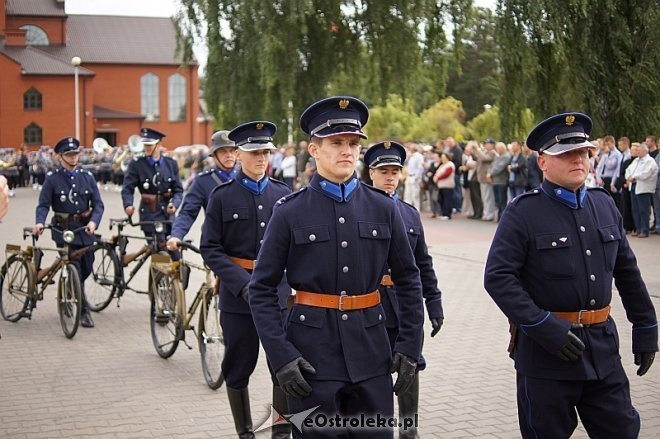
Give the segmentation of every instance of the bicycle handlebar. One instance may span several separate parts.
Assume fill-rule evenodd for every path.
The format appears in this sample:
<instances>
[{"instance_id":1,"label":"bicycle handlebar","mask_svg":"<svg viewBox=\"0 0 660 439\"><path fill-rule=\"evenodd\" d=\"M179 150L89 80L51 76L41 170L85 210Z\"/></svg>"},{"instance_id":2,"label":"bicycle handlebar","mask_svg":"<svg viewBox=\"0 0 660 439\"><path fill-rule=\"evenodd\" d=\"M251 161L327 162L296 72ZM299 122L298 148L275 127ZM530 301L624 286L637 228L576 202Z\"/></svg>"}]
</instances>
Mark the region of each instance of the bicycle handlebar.
<instances>
[{"instance_id":1,"label":"bicycle handlebar","mask_svg":"<svg viewBox=\"0 0 660 439\"><path fill-rule=\"evenodd\" d=\"M177 246L181 249L185 249L190 250L198 254L201 254L201 252L198 247L195 246L190 243L183 241L181 242L179 242Z\"/></svg>"}]
</instances>

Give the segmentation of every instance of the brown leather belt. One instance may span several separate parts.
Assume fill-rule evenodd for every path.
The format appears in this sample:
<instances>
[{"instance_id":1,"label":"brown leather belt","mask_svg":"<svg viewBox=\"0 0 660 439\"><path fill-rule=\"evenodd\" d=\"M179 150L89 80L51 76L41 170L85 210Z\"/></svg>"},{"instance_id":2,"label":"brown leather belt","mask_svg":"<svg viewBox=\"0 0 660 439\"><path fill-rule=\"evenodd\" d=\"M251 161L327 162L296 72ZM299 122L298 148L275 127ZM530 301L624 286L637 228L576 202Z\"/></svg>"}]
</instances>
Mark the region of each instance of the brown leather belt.
<instances>
[{"instance_id":1,"label":"brown leather belt","mask_svg":"<svg viewBox=\"0 0 660 439\"><path fill-rule=\"evenodd\" d=\"M381 280L380 285L388 287L393 287L394 285L394 283L390 275L383 275L382 279Z\"/></svg>"},{"instance_id":2,"label":"brown leather belt","mask_svg":"<svg viewBox=\"0 0 660 439\"><path fill-rule=\"evenodd\" d=\"M90 208L78 214L71 214L55 212L55 215L58 219L58 221L65 223L64 226L68 225L68 222L88 222L91 217L92 211L91 207Z\"/></svg>"},{"instance_id":3,"label":"brown leather belt","mask_svg":"<svg viewBox=\"0 0 660 439\"><path fill-rule=\"evenodd\" d=\"M230 260L237 265L247 270L253 270L255 265L255 260L246 259L242 258L234 257L230 257Z\"/></svg>"},{"instance_id":4,"label":"brown leather belt","mask_svg":"<svg viewBox=\"0 0 660 439\"><path fill-rule=\"evenodd\" d=\"M554 315L575 324L592 325L605 322L609 316L611 307L609 305L599 310L583 310L575 312L553 312Z\"/></svg>"},{"instance_id":5,"label":"brown leather belt","mask_svg":"<svg viewBox=\"0 0 660 439\"><path fill-rule=\"evenodd\" d=\"M377 290L370 293L361 295L341 295L316 293L305 291L297 291L294 299L294 303L304 305L316 307L335 309L342 311L347 310L358 310L372 307L380 304L380 295Z\"/></svg>"}]
</instances>

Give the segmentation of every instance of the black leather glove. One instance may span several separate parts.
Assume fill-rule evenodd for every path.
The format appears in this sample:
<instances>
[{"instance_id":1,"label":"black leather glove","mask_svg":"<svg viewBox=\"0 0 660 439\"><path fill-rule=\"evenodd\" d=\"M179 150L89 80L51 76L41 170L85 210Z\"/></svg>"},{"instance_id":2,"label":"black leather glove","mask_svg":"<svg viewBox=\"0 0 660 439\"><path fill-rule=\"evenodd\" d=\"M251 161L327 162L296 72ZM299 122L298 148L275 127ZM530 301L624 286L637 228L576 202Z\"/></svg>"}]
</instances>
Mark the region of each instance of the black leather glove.
<instances>
[{"instance_id":1,"label":"black leather glove","mask_svg":"<svg viewBox=\"0 0 660 439\"><path fill-rule=\"evenodd\" d=\"M642 376L647 373L654 361L655 353L653 352L647 352L643 353L634 353L634 364L640 366L637 371L637 376Z\"/></svg>"},{"instance_id":2,"label":"black leather glove","mask_svg":"<svg viewBox=\"0 0 660 439\"><path fill-rule=\"evenodd\" d=\"M242 289L239 294L239 295L245 302L249 304L249 284L246 284Z\"/></svg>"},{"instance_id":3,"label":"black leather glove","mask_svg":"<svg viewBox=\"0 0 660 439\"><path fill-rule=\"evenodd\" d=\"M390 370L391 373L397 372L397 378L393 390L398 395L406 391L409 386L413 383L418 362L405 355L395 351Z\"/></svg>"},{"instance_id":4,"label":"black leather glove","mask_svg":"<svg viewBox=\"0 0 660 439\"><path fill-rule=\"evenodd\" d=\"M563 344L560 348L555 354L556 356L565 361L576 361L585 349L585 344L570 330L581 327L581 325L576 325L574 324L568 332L564 340Z\"/></svg>"},{"instance_id":5,"label":"black leather glove","mask_svg":"<svg viewBox=\"0 0 660 439\"><path fill-rule=\"evenodd\" d=\"M441 318L431 318L430 320L433 328L431 333L431 337L434 337L440 330L443 324L443 319Z\"/></svg>"},{"instance_id":6,"label":"black leather glove","mask_svg":"<svg viewBox=\"0 0 660 439\"><path fill-rule=\"evenodd\" d=\"M311 394L312 388L305 379L302 372L306 372L312 374L316 374L316 371L310 363L302 357L299 357L284 365L276 371L276 376L279 383L284 392L293 397L298 398L303 398L308 396Z\"/></svg>"}]
</instances>

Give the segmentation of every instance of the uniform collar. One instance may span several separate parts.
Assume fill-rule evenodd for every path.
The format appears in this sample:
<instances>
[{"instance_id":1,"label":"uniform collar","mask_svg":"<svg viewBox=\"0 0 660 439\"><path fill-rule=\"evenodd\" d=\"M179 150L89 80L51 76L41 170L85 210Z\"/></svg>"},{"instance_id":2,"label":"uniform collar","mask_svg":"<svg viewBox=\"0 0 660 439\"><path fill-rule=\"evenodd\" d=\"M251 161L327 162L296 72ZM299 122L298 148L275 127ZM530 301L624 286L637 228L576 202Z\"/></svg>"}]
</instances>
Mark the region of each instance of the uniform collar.
<instances>
[{"instance_id":1,"label":"uniform collar","mask_svg":"<svg viewBox=\"0 0 660 439\"><path fill-rule=\"evenodd\" d=\"M587 188L583 185L575 192L545 180L544 180L541 186L542 191L551 198L552 198L564 204L572 209L578 209L584 207L584 202L587 192Z\"/></svg>"},{"instance_id":2,"label":"uniform collar","mask_svg":"<svg viewBox=\"0 0 660 439\"><path fill-rule=\"evenodd\" d=\"M399 197L397 192L395 191L391 196L391 197L395 202L398 201L399 201Z\"/></svg>"},{"instance_id":3,"label":"uniform collar","mask_svg":"<svg viewBox=\"0 0 660 439\"><path fill-rule=\"evenodd\" d=\"M158 160L154 160L152 156L148 156L146 157L149 164L149 165L153 166L156 165L160 166L160 165L162 161L162 155Z\"/></svg>"},{"instance_id":4,"label":"uniform collar","mask_svg":"<svg viewBox=\"0 0 660 439\"><path fill-rule=\"evenodd\" d=\"M221 168L214 168L212 172L215 172L221 180L223 182L224 182L235 179L237 173L236 169L232 169L228 171L220 169Z\"/></svg>"},{"instance_id":5,"label":"uniform collar","mask_svg":"<svg viewBox=\"0 0 660 439\"><path fill-rule=\"evenodd\" d=\"M241 171L236 174L236 181L244 188L256 195L261 195L265 190L268 184L269 179L266 174L260 181L256 182L248 177Z\"/></svg>"},{"instance_id":6,"label":"uniform collar","mask_svg":"<svg viewBox=\"0 0 660 439\"><path fill-rule=\"evenodd\" d=\"M63 167L61 167L61 171L68 177L73 177L79 170L78 168L74 168L74 170L70 171L66 169Z\"/></svg>"},{"instance_id":7,"label":"uniform collar","mask_svg":"<svg viewBox=\"0 0 660 439\"><path fill-rule=\"evenodd\" d=\"M315 190L332 199L339 202L348 202L353 194L359 187L359 181L354 173L352 177L345 183L337 184L325 179L317 173L315 173L310 182L310 187Z\"/></svg>"}]
</instances>

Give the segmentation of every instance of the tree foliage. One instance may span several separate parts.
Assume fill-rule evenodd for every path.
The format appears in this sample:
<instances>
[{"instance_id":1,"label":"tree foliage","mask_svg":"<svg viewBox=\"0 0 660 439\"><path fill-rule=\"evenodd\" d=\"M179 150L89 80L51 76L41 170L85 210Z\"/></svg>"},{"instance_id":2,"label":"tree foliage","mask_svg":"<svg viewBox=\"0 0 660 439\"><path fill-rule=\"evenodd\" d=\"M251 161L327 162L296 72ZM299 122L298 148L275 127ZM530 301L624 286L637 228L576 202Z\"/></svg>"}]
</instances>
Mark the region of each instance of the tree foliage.
<instances>
[{"instance_id":1,"label":"tree foliage","mask_svg":"<svg viewBox=\"0 0 660 439\"><path fill-rule=\"evenodd\" d=\"M537 1L511 0L499 0L498 5L498 32L503 69L501 109L503 134L513 133L521 109L528 105L541 117L561 111L584 111L592 117L595 123L594 134L598 136L608 134L641 138L660 129L660 29L657 25L660 18L660 10L657 0L541 0Z\"/></svg>"},{"instance_id":2,"label":"tree foliage","mask_svg":"<svg viewBox=\"0 0 660 439\"><path fill-rule=\"evenodd\" d=\"M183 36L205 42L209 48L205 97L210 112L215 116L218 126L229 127L243 121L258 118L267 118L280 126L279 139L286 138L286 119L299 114L315 100L333 94L349 94L358 96L371 105L385 104L390 94L397 94L408 104L417 105L418 112L444 97L448 58L460 59L462 55L461 40L465 24L470 18L472 0L181 0L179 20ZM455 24L452 39L460 44L449 45L445 30L447 23Z\"/></svg>"}]
</instances>

